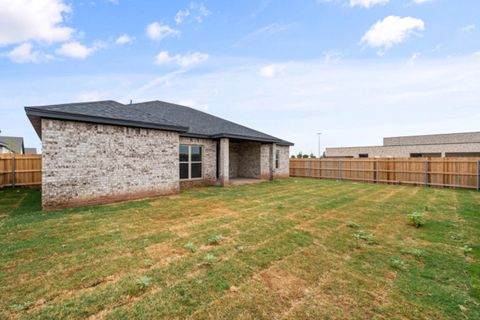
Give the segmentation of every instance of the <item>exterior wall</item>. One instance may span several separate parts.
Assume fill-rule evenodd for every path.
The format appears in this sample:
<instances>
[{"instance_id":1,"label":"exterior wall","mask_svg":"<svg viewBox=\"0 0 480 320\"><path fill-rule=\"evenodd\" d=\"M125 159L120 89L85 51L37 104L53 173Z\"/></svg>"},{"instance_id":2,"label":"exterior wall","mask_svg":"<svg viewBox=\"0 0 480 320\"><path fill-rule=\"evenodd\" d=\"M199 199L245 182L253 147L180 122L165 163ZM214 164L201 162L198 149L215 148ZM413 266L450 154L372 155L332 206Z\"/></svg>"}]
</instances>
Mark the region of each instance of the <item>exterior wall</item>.
<instances>
[{"instance_id":1,"label":"exterior wall","mask_svg":"<svg viewBox=\"0 0 480 320\"><path fill-rule=\"evenodd\" d=\"M230 166L229 170L230 178L242 177L247 178L261 178L261 167L260 163L261 151L261 143L253 142L234 142L230 141L229 157L230 159Z\"/></svg>"},{"instance_id":2,"label":"exterior wall","mask_svg":"<svg viewBox=\"0 0 480 320\"><path fill-rule=\"evenodd\" d=\"M383 143L384 146L417 145L447 144L479 143L480 143L480 132L470 132L466 133L441 134L427 135L415 136L393 137L388 137L384 138Z\"/></svg>"},{"instance_id":3,"label":"exterior wall","mask_svg":"<svg viewBox=\"0 0 480 320\"><path fill-rule=\"evenodd\" d=\"M217 180L217 140L196 138L180 137L180 144L189 145L198 145L203 147L202 169L203 177L202 179L186 180L180 180L180 187L183 188L198 186L202 186L211 185L215 184ZM179 171L178 167L176 170Z\"/></svg>"},{"instance_id":4,"label":"exterior wall","mask_svg":"<svg viewBox=\"0 0 480 320\"><path fill-rule=\"evenodd\" d=\"M260 175L261 179L269 179L271 178L270 167L270 144L263 144L261 145L260 156Z\"/></svg>"},{"instance_id":5,"label":"exterior wall","mask_svg":"<svg viewBox=\"0 0 480 320\"><path fill-rule=\"evenodd\" d=\"M42 136L43 148L42 171L42 206L47 209L80 206L126 200L179 192L179 162L178 158L179 138L178 134L173 132L117 126L66 121L46 119L42 119Z\"/></svg>"},{"instance_id":6,"label":"exterior wall","mask_svg":"<svg viewBox=\"0 0 480 320\"><path fill-rule=\"evenodd\" d=\"M274 168L274 178L280 178L289 177L289 146L283 146L275 145L273 150L279 150L279 168Z\"/></svg>"},{"instance_id":7,"label":"exterior wall","mask_svg":"<svg viewBox=\"0 0 480 320\"><path fill-rule=\"evenodd\" d=\"M369 157L410 157L410 153L441 153L443 157L447 153L457 153L480 152L480 143L465 143L461 144L448 144L426 145L393 146L356 147L340 148L326 148L325 157L358 157L360 153L365 153L369 155Z\"/></svg>"}]
</instances>

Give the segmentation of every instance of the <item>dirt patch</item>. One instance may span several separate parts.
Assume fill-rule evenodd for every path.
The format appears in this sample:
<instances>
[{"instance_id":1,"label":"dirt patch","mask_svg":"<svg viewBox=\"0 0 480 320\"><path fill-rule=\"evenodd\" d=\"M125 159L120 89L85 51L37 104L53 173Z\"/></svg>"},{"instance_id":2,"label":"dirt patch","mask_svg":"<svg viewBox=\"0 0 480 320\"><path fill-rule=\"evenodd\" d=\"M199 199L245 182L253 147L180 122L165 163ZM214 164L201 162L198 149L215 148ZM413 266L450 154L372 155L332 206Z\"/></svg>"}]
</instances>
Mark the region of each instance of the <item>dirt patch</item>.
<instances>
[{"instance_id":1,"label":"dirt patch","mask_svg":"<svg viewBox=\"0 0 480 320\"><path fill-rule=\"evenodd\" d=\"M307 282L281 269L271 268L254 276L254 278L262 282L271 290L283 297L290 298L298 298L304 295L305 291L308 286Z\"/></svg>"},{"instance_id":2,"label":"dirt patch","mask_svg":"<svg viewBox=\"0 0 480 320\"><path fill-rule=\"evenodd\" d=\"M146 251L152 259L156 266L160 265L165 265L187 254L187 251L184 249L170 247L170 243L158 243L145 248Z\"/></svg>"}]
</instances>

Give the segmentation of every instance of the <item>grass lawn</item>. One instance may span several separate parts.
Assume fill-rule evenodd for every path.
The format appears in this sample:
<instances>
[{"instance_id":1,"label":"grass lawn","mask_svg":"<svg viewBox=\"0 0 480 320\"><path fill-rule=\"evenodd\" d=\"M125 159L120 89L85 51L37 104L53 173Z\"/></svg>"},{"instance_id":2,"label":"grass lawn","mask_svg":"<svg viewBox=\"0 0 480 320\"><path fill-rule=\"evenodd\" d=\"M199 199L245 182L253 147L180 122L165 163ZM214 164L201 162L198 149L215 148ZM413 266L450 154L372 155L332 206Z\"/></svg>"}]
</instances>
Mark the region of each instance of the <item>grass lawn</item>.
<instances>
[{"instance_id":1,"label":"grass lawn","mask_svg":"<svg viewBox=\"0 0 480 320\"><path fill-rule=\"evenodd\" d=\"M49 212L40 212L40 191L35 189L5 189L0 191L0 318L79 318L132 319L136 318L295 319L480 319L480 193L475 191L440 189L291 178L258 184L225 188L212 187L186 190L179 195L118 204ZM405 216L415 211L425 213L426 224L418 229L409 224Z\"/></svg>"}]
</instances>

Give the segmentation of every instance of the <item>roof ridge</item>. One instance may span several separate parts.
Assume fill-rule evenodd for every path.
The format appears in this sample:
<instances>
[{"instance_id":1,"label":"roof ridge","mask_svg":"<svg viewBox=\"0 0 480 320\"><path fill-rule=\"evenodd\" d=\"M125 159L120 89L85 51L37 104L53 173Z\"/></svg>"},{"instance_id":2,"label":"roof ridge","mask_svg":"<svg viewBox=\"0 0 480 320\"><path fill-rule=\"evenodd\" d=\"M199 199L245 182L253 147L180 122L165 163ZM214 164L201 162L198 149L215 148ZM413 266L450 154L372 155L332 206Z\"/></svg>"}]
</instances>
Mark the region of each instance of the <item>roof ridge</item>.
<instances>
[{"instance_id":1,"label":"roof ridge","mask_svg":"<svg viewBox=\"0 0 480 320\"><path fill-rule=\"evenodd\" d=\"M98 103L112 102L119 105L126 105L114 100L98 100L96 101L90 101L78 102L64 103L54 104L44 105L30 106L26 106L24 107L33 108L52 107L60 106L73 105L91 104Z\"/></svg>"},{"instance_id":2,"label":"roof ridge","mask_svg":"<svg viewBox=\"0 0 480 320\"><path fill-rule=\"evenodd\" d=\"M144 103L152 103L157 102L164 103L180 107L187 108L196 112L198 112L217 119L231 123L246 129L251 130L257 133L259 133L278 140L279 141L287 141L281 139L265 133L251 128L246 126L227 119L219 117L215 115L199 110L195 108L165 101L157 100L153 100L151 101L147 101L139 103L136 105ZM226 132L223 132L219 134L226 134Z\"/></svg>"}]
</instances>

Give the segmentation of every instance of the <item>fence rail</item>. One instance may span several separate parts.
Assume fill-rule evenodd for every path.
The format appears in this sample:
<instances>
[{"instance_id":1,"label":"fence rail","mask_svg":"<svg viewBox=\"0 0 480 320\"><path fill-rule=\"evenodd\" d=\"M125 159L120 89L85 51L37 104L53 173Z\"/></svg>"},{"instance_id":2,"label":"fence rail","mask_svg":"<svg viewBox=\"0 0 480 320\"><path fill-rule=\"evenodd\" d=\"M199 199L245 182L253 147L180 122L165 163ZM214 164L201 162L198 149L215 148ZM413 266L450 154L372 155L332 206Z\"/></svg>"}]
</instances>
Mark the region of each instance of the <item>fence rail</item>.
<instances>
[{"instance_id":1,"label":"fence rail","mask_svg":"<svg viewBox=\"0 0 480 320\"><path fill-rule=\"evenodd\" d=\"M42 175L41 170L41 155L29 155L7 154L0 154L0 188L8 186L30 186L41 185L41 179Z\"/></svg>"},{"instance_id":2,"label":"fence rail","mask_svg":"<svg viewBox=\"0 0 480 320\"><path fill-rule=\"evenodd\" d=\"M366 159L338 158L306 159L291 159L290 160L290 177L304 177L346 180L396 184L408 184L457 188L467 188L480 190L480 158L370 158Z\"/></svg>"}]
</instances>

